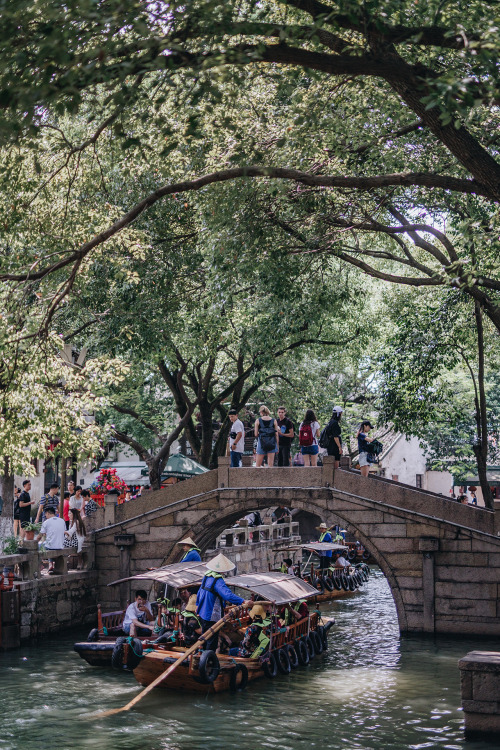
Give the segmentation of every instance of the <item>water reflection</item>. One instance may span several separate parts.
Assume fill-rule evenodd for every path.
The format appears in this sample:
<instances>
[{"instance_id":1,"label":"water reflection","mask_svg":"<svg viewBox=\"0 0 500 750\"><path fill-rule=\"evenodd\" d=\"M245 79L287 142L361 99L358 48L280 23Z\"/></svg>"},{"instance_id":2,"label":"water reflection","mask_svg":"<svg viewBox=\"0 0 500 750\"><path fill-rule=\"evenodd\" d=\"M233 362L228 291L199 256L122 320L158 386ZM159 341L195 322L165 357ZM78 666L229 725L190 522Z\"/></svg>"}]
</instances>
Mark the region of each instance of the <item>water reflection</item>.
<instances>
[{"instance_id":1,"label":"water reflection","mask_svg":"<svg viewBox=\"0 0 500 750\"><path fill-rule=\"evenodd\" d=\"M242 693L206 697L158 690L152 693L135 711L103 719L87 718L90 712L124 705L140 689L132 676L89 666L70 650L75 635L42 641L39 647L29 647L0 655L0 708L2 719L0 750L33 750L45 747L60 750L110 750L211 750L271 748L275 750L310 750L394 750L432 748L443 750L491 750L491 744L463 742L457 659L472 648L485 647L484 641L465 639L399 637L394 603L384 577L377 570L359 595L333 604L324 610L335 613L338 625L331 632L331 649L306 668L302 668L285 677L253 683Z\"/></svg>"}]
</instances>

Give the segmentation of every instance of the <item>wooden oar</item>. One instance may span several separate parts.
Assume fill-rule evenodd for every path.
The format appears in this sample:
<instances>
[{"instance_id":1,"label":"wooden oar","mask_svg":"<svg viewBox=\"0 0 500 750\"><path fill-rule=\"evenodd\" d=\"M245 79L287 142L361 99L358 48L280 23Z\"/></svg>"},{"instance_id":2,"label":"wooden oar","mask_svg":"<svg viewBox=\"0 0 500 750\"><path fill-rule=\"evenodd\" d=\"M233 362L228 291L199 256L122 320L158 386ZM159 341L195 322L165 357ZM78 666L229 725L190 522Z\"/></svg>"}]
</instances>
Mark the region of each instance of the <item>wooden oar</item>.
<instances>
[{"instance_id":1,"label":"wooden oar","mask_svg":"<svg viewBox=\"0 0 500 750\"><path fill-rule=\"evenodd\" d=\"M239 607L232 609L222 618L201 635L197 642L185 652L172 664L140 693L124 706L119 708L93 714L92 718L100 718L116 714L123 711L127 711L134 707L137 703L175 671L176 668L189 656L193 653L221 628L239 609Z\"/></svg>"}]
</instances>

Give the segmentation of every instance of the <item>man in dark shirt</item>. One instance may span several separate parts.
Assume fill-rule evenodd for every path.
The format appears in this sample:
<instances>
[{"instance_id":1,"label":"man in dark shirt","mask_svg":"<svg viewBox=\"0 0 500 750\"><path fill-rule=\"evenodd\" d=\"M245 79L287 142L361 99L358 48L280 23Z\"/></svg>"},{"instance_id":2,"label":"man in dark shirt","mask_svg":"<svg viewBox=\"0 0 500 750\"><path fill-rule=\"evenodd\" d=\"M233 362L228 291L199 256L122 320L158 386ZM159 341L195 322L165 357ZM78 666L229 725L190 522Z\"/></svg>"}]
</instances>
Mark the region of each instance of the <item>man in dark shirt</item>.
<instances>
[{"instance_id":1,"label":"man in dark shirt","mask_svg":"<svg viewBox=\"0 0 500 750\"><path fill-rule=\"evenodd\" d=\"M340 423L343 411L342 407L334 405L331 419L327 426L328 442L327 451L328 455L334 457L334 469L339 468L340 462L340 458L342 454L342 441Z\"/></svg>"},{"instance_id":2,"label":"man in dark shirt","mask_svg":"<svg viewBox=\"0 0 500 750\"><path fill-rule=\"evenodd\" d=\"M278 407L278 417L277 421L279 433L278 460L278 466L290 467L290 450L292 441L294 437L294 426L290 419L287 419L285 407Z\"/></svg>"},{"instance_id":3,"label":"man in dark shirt","mask_svg":"<svg viewBox=\"0 0 500 750\"><path fill-rule=\"evenodd\" d=\"M19 517L21 528L21 537L24 538L24 527L30 522L31 516L31 508L34 503L31 498L29 493L31 489L31 480L23 480L23 490L20 495L18 504L19 506Z\"/></svg>"},{"instance_id":4,"label":"man in dark shirt","mask_svg":"<svg viewBox=\"0 0 500 750\"><path fill-rule=\"evenodd\" d=\"M285 523L285 518L291 516L291 510L285 506L281 504L275 510L272 514L272 519L279 524Z\"/></svg>"},{"instance_id":5,"label":"man in dark shirt","mask_svg":"<svg viewBox=\"0 0 500 750\"><path fill-rule=\"evenodd\" d=\"M56 516L59 516L59 505L60 501L58 493L58 483L52 483L48 493L41 498L39 507L35 521L38 523L41 517L42 524L46 519L46 511L49 507L53 508Z\"/></svg>"}]
</instances>

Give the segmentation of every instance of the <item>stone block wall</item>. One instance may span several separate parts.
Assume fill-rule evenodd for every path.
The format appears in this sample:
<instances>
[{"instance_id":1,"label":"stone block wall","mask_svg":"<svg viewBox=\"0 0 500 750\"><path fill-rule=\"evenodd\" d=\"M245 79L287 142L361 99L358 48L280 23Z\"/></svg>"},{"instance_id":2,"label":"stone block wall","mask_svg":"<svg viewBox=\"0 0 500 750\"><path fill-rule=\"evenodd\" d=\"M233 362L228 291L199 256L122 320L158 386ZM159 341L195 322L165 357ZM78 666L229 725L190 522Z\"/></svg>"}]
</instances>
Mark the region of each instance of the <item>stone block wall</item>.
<instances>
[{"instance_id":1,"label":"stone block wall","mask_svg":"<svg viewBox=\"0 0 500 750\"><path fill-rule=\"evenodd\" d=\"M475 737L473 736L489 735L496 738L497 743L500 742L500 653L493 652L472 651L459 661L462 705L464 712L466 736Z\"/></svg>"}]
</instances>

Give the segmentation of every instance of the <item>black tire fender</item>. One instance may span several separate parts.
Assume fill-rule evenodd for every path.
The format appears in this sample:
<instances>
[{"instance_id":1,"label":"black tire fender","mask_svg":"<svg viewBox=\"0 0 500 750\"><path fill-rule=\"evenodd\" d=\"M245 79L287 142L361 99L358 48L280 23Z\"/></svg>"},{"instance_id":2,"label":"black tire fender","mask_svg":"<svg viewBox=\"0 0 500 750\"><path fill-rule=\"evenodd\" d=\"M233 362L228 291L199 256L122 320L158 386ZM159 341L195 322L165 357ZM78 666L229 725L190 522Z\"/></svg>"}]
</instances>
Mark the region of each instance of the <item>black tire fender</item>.
<instances>
[{"instance_id":1,"label":"black tire fender","mask_svg":"<svg viewBox=\"0 0 500 750\"><path fill-rule=\"evenodd\" d=\"M111 658L111 663L113 668L118 670L122 670L125 666L123 662L124 646L128 638L122 636L117 638L114 645Z\"/></svg>"},{"instance_id":2,"label":"black tire fender","mask_svg":"<svg viewBox=\"0 0 500 750\"><path fill-rule=\"evenodd\" d=\"M298 660L300 665L304 666L308 664L310 660L308 649L306 643L302 639L296 640L296 642L294 647L297 655Z\"/></svg>"},{"instance_id":3,"label":"black tire fender","mask_svg":"<svg viewBox=\"0 0 500 750\"><path fill-rule=\"evenodd\" d=\"M248 669L244 663L236 663L235 667L231 670L229 687L231 692L235 692L244 690L248 683ZM241 671L241 678L239 683L237 683L237 677Z\"/></svg>"},{"instance_id":4,"label":"black tire fender","mask_svg":"<svg viewBox=\"0 0 500 750\"><path fill-rule=\"evenodd\" d=\"M348 586L350 591L355 591L356 589L357 588L355 578L354 580L353 576L349 575L348 578Z\"/></svg>"},{"instance_id":5,"label":"black tire fender","mask_svg":"<svg viewBox=\"0 0 500 750\"><path fill-rule=\"evenodd\" d=\"M334 585L333 581L331 577L327 575L324 575L322 580L323 580L324 587L330 592L334 590Z\"/></svg>"},{"instance_id":6,"label":"black tire fender","mask_svg":"<svg viewBox=\"0 0 500 750\"><path fill-rule=\"evenodd\" d=\"M306 646L308 652L309 658L310 659L314 658L316 654L314 644L309 634L308 636L304 636L303 640Z\"/></svg>"},{"instance_id":7,"label":"black tire fender","mask_svg":"<svg viewBox=\"0 0 500 750\"><path fill-rule=\"evenodd\" d=\"M200 680L203 684L211 684L216 680L220 672L220 663L214 651L210 650L204 650L201 655L199 661L198 668Z\"/></svg>"},{"instance_id":8,"label":"black tire fender","mask_svg":"<svg viewBox=\"0 0 500 750\"><path fill-rule=\"evenodd\" d=\"M289 674L291 670L291 666L290 661L286 648L280 648L275 652L275 656L278 669L281 673L285 675Z\"/></svg>"},{"instance_id":9,"label":"black tire fender","mask_svg":"<svg viewBox=\"0 0 500 750\"><path fill-rule=\"evenodd\" d=\"M367 560L370 558L371 554L368 550L364 549L363 553L362 554L362 558L363 560Z\"/></svg>"},{"instance_id":10,"label":"black tire fender","mask_svg":"<svg viewBox=\"0 0 500 750\"><path fill-rule=\"evenodd\" d=\"M325 632L325 627L320 625L317 629L317 632L321 641L323 651L326 651L328 647L328 634L326 630Z\"/></svg>"},{"instance_id":11,"label":"black tire fender","mask_svg":"<svg viewBox=\"0 0 500 750\"><path fill-rule=\"evenodd\" d=\"M341 579L339 575L334 575L332 579L334 587L337 590L342 590L342 584Z\"/></svg>"},{"instance_id":12,"label":"black tire fender","mask_svg":"<svg viewBox=\"0 0 500 750\"><path fill-rule=\"evenodd\" d=\"M134 638L129 645L127 660L127 669L134 670L139 664L143 656L143 650L142 643L139 638Z\"/></svg>"},{"instance_id":13,"label":"black tire fender","mask_svg":"<svg viewBox=\"0 0 500 750\"><path fill-rule=\"evenodd\" d=\"M99 634L99 630L97 628L93 628L90 632L87 639L88 642L96 642L98 639Z\"/></svg>"},{"instance_id":14,"label":"black tire fender","mask_svg":"<svg viewBox=\"0 0 500 750\"><path fill-rule=\"evenodd\" d=\"M274 653L270 653L268 658L263 663L263 669L264 673L268 678L273 679L277 674L278 669L276 659Z\"/></svg>"},{"instance_id":15,"label":"black tire fender","mask_svg":"<svg viewBox=\"0 0 500 750\"><path fill-rule=\"evenodd\" d=\"M347 556L350 561L352 561L356 559L357 554L357 550L354 548L350 548L348 551Z\"/></svg>"},{"instance_id":16,"label":"black tire fender","mask_svg":"<svg viewBox=\"0 0 500 750\"><path fill-rule=\"evenodd\" d=\"M344 571L343 571L340 578L341 582L342 588L345 592L349 591L349 586L348 577Z\"/></svg>"},{"instance_id":17,"label":"black tire fender","mask_svg":"<svg viewBox=\"0 0 500 750\"><path fill-rule=\"evenodd\" d=\"M310 637L312 641L315 651L316 655L320 655L323 651L323 646L322 641L318 632L316 630L310 632Z\"/></svg>"},{"instance_id":18,"label":"black tire fender","mask_svg":"<svg viewBox=\"0 0 500 750\"><path fill-rule=\"evenodd\" d=\"M295 648L291 644L287 644L289 645L285 646L288 656L290 663L291 669L296 669L299 665L299 660Z\"/></svg>"},{"instance_id":19,"label":"black tire fender","mask_svg":"<svg viewBox=\"0 0 500 750\"><path fill-rule=\"evenodd\" d=\"M315 576L313 586L317 589L318 589L320 594L323 594L325 589L323 581L321 577L322 576Z\"/></svg>"}]
</instances>

